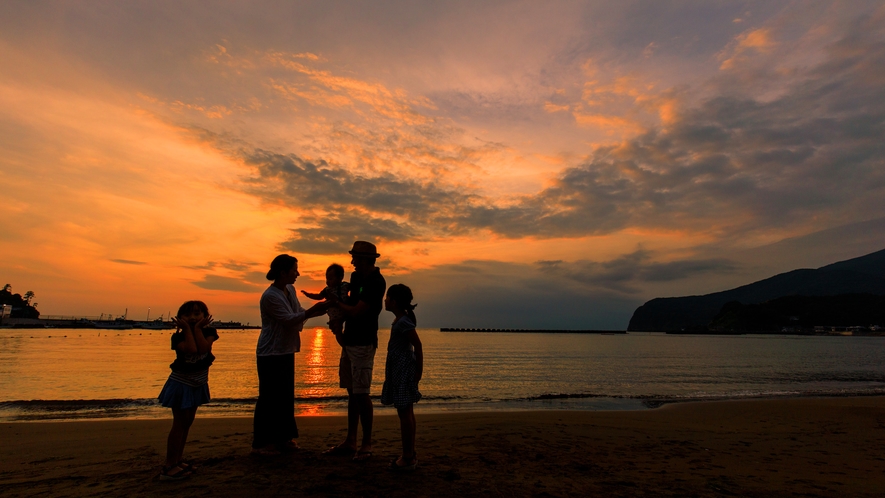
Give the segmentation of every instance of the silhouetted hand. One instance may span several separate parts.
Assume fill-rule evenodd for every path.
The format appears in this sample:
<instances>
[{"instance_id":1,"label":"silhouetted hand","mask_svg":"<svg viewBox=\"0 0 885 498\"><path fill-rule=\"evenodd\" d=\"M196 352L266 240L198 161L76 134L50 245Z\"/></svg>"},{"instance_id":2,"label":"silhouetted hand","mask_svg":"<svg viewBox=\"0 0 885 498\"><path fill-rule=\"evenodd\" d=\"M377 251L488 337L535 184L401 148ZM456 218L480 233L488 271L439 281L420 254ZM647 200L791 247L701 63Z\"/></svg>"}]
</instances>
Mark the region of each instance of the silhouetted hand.
<instances>
[{"instance_id":1,"label":"silhouetted hand","mask_svg":"<svg viewBox=\"0 0 885 498\"><path fill-rule=\"evenodd\" d=\"M176 316L171 319L174 324L175 324L177 328L183 331L188 330L190 330L190 325L186 320Z\"/></svg>"}]
</instances>

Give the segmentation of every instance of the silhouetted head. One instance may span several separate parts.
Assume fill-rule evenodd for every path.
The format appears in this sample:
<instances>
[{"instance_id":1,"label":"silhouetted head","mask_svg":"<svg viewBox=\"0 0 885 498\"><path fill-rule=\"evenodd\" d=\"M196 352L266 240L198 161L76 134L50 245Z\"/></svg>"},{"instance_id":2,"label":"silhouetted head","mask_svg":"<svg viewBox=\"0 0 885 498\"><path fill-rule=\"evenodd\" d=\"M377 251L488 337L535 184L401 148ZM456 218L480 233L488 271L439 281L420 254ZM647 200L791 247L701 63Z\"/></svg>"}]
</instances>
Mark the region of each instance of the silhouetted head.
<instances>
[{"instance_id":1,"label":"silhouetted head","mask_svg":"<svg viewBox=\"0 0 885 498\"><path fill-rule=\"evenodd\" d=\"M412 303L413 296L410 288L403 284L395 284L389 287L385 301L385 309L394 313L394 308L401 310L417 325L417 321L413 311L417 305Z\"/></svg>"},{"instance_id":2,"label":"silhouetted head","mask_svg":"<svg viewBox=\"0 0 885 498\"><path fill-rule=\"evenodd\" d=\"M345 272L343 267L338 264L331 264L326 271L326 282L329 286L337 284L343 281Z\"/></svg>"},{"instance_id":3,"label":"silhouetted head","mask_svg":"<svg viewBox=\"0 0 885 498\"><path fill-rule=\"evenodd\" d=\"M204 302L195 300L193 301L188 301L181 305L177 313L177 318L187 321L192 324L200 321L204 317L209 316L209 311L207 306Z\"/></svg>"},{"instance_id":4,"label":"silhouetted head","mask_svg":"<svg viewBox=\"0 0 885 498\"><path fill-rule=\"evenodd\" d=\"M298 262L296 258L287 254L280 254L271 262L269 270L266 275L267 280L273 281L278 279L282 276L291 271L292 269Z\"/></svg>"},{"instance_id":5,"label":"silhouetted head","mask_svg":"<svg viewBox=\"0 0 885 498\"><path fill-rule=\"evenodd\" d=\"M355 241L350 252L348 253L352 255L352 264L357 272L369 270L374 267L376 261L380 254L378 253L375 245L369 242L363 241Z\"/></svg>"}]
</instances>

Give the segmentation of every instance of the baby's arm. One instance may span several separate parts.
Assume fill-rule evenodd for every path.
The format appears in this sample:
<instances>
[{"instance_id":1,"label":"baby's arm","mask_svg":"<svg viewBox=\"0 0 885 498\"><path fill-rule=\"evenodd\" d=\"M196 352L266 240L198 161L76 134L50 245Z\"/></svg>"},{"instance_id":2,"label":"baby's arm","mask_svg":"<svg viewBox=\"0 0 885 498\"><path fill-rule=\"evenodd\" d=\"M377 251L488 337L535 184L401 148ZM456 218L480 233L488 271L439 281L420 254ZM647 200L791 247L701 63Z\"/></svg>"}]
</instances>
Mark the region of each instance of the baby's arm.
<instances>
[{"instance_id":1,"label":"baby's arm","mask_svg":"<svg viewBox=\"0 0 885 498\"><path fill-rule=\"evenodd\" d=\"M314 300L322 300L324 299L324 295L322 291L319 293L310 293L306 291L302 290L301 292L307 297Z\"/></svg>"}]
</instances>

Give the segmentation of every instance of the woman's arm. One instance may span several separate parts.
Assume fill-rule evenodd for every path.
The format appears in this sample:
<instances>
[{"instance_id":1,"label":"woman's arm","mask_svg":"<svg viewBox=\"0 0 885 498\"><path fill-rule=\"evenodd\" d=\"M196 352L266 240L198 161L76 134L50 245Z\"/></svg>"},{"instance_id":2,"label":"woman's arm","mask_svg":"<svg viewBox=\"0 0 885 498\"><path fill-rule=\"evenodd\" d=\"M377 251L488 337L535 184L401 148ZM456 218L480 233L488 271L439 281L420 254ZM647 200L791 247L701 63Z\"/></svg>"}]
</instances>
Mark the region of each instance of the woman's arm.
<instances>
[{"instance_id":1,"label":"woman's arm","mask_svg":"<svg viewBox=\"0 0 885 498\"><path fill-rule=\"evenodd\" d=\"M414 349L416 361L416 368L415 372L416 382L421 380L423 373L423 364L424 360L422 344L416 330L412 329L407 333L409 341Z\"/></svg>"},{"instance_id":2,"label":"woman's arm","mask_svg":"<svg viewBox=\"0 0 885 498\"><path fill-rule=\"evenodd\" d=\"M266 313L276 320L285 324L294 323L302 323L307 317L304 310L300 309L293 311L289 305L282 296L270 294L265 294L262 298L260 304L262 313Z\"/></svg>"},{"instance_id":3,"label":"woman's arm","mask_svg":"<svg viewBox=\"0 0 885 498\"><path fill-rule=\"evenodd\" d=\"M305 320L313 317L320 316L326 313L330 305L328 302L322 302L314 305L308 309L304 311L305 316Z\"/></svg>"},{"instance_id":4,"label":"woman's arm","mask_svg":"<svg viewBox=\"0 0 885 498\"><path fill-rule=\"evenodd\" d=\"M260 304L262 311L270 315L278 321L286 324L295 323L302 323L309 318L325 314L329 304L324 302L318 303L306 310L300 307L293 312L287 302L278 296L270 295L265 295L262 299Z\"/></svg>"}]
</instances>

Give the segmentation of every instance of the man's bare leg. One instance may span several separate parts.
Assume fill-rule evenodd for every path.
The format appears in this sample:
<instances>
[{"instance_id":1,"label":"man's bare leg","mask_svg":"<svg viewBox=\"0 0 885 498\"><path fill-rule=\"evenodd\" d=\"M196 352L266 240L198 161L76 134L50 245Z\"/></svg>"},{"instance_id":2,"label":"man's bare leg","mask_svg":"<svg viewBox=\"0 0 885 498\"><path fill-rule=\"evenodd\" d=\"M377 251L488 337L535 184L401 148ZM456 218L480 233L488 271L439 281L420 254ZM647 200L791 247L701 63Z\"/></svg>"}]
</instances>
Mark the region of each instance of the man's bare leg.
<instances>
[{"instance_id":1,"label":"man's bare leg","mask_svg":"<svg viewBox=\"0 0 885 498\"><path fill-rule=\"evenodd\" d=\"M373 405L369 394L358 394L358 402L360 406L360 419L363 431L362 445L360 450L366 450L371 451L372 443L373 417Z\"/></svg>"},{"instance_id":2,"label":"man's bare leg","mask_svg":"<svg viewBox=\"0 0 885 498\"><path fill-rule=\"evenodd\" d=\"M357 436L360 417L360 407L356 395L353 394L351 389L347 389L348 395L348 428L347 437L344 444L341 446L346 446L355 450L357 449Z\"/></svg>"}]
</instances>

